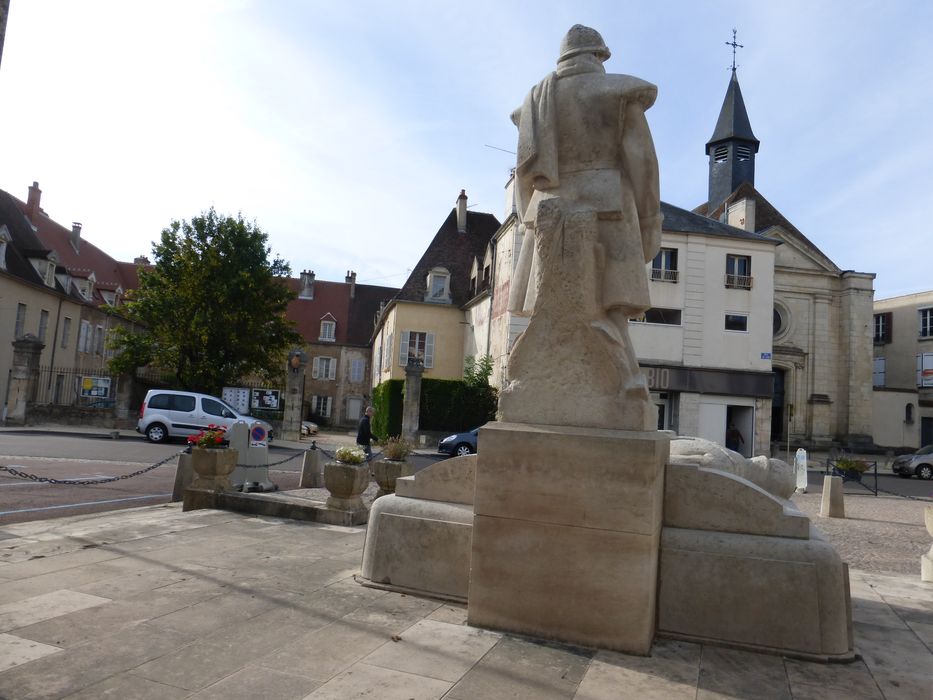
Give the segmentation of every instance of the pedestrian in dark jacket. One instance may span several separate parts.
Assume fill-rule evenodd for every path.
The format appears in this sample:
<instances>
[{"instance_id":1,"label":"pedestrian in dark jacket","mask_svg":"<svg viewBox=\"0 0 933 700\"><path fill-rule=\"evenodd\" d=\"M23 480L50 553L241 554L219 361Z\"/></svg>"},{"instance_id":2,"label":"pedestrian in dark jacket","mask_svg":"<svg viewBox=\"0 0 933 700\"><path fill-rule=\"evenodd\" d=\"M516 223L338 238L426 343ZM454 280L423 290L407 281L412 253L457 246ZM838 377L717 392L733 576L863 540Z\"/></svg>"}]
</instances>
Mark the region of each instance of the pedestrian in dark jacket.
<instances>
[{"instance_id":1,"label":"pedestrian in dark jacket","mask_svg":"<svg viewBox=\"0 0 933 700\"><path fill-rule=\"evenodd\" d=\"M366 408L364 414L359 423L358 432L356 440L357 445L361 446L365 452L367 461L370 461L372 457L371 446L372 437L371 426L371 418L374 413L374 409L371 406Z\"/></svg>"}]
</instances>

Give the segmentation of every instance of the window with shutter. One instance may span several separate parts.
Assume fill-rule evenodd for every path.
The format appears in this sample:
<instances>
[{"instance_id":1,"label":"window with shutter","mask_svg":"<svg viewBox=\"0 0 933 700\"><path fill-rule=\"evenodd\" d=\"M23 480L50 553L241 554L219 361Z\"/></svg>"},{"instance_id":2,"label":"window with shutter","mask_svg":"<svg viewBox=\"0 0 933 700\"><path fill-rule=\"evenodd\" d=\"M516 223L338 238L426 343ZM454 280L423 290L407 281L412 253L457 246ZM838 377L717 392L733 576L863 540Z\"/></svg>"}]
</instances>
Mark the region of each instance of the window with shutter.
<instances>
[{"instance_id":1,"label":"window with shutter","mask_svg":"<svg viewBox=\"0 0 933 700\"><path fill-rule=\"evenodd\" d=\"M320 357L314 357L312 364L312 378L316 379L319 378L320 370Z\"/></svg>"},{"instance_id":2,"label":"window with shutter","mask_svg":"<svg viewBox=\"0 0 933 700\"><path fill-rule=\"evenodd\" d=\"M407 365L409 357L409 341L411 333L408 331L404 331L400 335L399 365L403 367Z\"/></svg>"}]
</instances>

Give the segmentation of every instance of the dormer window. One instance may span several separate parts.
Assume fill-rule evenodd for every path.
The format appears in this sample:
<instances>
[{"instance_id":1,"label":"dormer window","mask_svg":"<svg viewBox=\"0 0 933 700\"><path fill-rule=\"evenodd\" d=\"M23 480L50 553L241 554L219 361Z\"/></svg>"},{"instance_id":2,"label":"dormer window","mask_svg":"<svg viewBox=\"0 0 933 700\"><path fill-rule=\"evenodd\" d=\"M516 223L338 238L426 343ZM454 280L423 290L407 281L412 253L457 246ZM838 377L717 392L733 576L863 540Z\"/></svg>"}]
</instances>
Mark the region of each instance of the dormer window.
<instances>
[{"instance_id":1,"label":"dormer window","mask_svg":"<svg viewBox=\"0 0 933 700\"><path fill-rule=\"evenodd\" d=\"M101 294L104 300L107 305L114 306L116 301L116 297L115 292L109 291L102 291Z\"/></svg>"},{"instance_id":2,"label":"dormer window","mask_svg":"<svg viewBox=\"0 0 933 700\"><path fill-rule=\"evenodd\" d=\"M475 296L479 290L478 280L479 274L479 265L478 260L475 256L474 259L470 275L470 297Z\"/></svg>"},{"instance_id":3,"label":"dormer window","mask_svg":"<svg viewBox=\"0 0 933 700\"><path fill-rule=\"evenodd\" d=\"M54 287L55 283L55 263L51 262L47 263L47 268L45 276L45 284L50 287Z\"/></svg>"},{"instance_id":4,"label":"dormer window","mask_svg":"<svg viewBox=\"0 0 933 700\"><path fill-rule=\"evenodd\" d=\"M6 253L8 245L11 241L11 236L6 225L0 225L0 269L7 269L6 262Z\"/></svg>"},{"instance_id":5,"label":"dormer window","mask_svg":"<svg viewBox=\"0 0 933 700\"><path fill-rule=\"evenodd\" d=\"M437 267L430 271L427 278L425 301L440 303L450 303L451 299L449 290L450 274L446 268Z\"/></svg>"},{"instance_id":6,"label":"dormer window","mask_svg":"<svg viewBox=\"0 0 933 700\"><path fill-rule=\"evenodd\" d=\"M324 342L335 342L336 327L336 323L332 316L329 314L321 320L320 327L319 341Z\"/></svg>"}]
</instances>

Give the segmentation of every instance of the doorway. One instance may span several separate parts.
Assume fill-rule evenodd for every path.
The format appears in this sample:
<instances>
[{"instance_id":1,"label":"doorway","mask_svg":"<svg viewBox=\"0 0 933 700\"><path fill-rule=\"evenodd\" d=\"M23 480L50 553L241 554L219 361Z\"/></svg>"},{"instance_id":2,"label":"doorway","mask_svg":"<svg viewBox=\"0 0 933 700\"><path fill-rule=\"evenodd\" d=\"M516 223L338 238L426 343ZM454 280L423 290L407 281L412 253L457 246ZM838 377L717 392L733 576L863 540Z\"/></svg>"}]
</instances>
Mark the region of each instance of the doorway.
<instances>
[{"instance_id":1,"label":"doorway","mask_svg":"<svg viewBox=\"0 0 933 700\"><path fill-rule=\"evenodd\" d=\"M786 439L785 400L786 370L774 368L774 382L772 403L771 424L771 441L782 441Z\"/></svg>"},{"instance_id":2,"label":"doorway","mask_svg":"<svg viewBox=\"0 0 933 700\"><path fill-rule=\"evenodd\" d=\"M749 406L728 405L726 412L726 421L725 446L747 457L753 455L754 445L754 408Z\"/></svg>"}]
</instances>

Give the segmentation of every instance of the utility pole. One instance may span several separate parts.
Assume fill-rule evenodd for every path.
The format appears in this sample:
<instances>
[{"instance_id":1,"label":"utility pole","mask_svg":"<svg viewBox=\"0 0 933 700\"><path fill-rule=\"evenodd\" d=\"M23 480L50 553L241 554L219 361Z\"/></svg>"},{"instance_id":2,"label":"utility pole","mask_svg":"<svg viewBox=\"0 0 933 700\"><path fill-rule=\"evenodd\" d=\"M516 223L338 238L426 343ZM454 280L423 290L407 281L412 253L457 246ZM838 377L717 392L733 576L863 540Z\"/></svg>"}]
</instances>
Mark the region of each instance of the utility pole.
<instances>
[{"instance_id":1,"label":"utility pole","mask_svg":"<svg viewBox=\"0 0 933 700\"><path fill-rule=\"evenodd\" d=\"M0 60L2 60L2 54L8 14L10 0L0 0Z\"/></svg>"}]
</instances>

